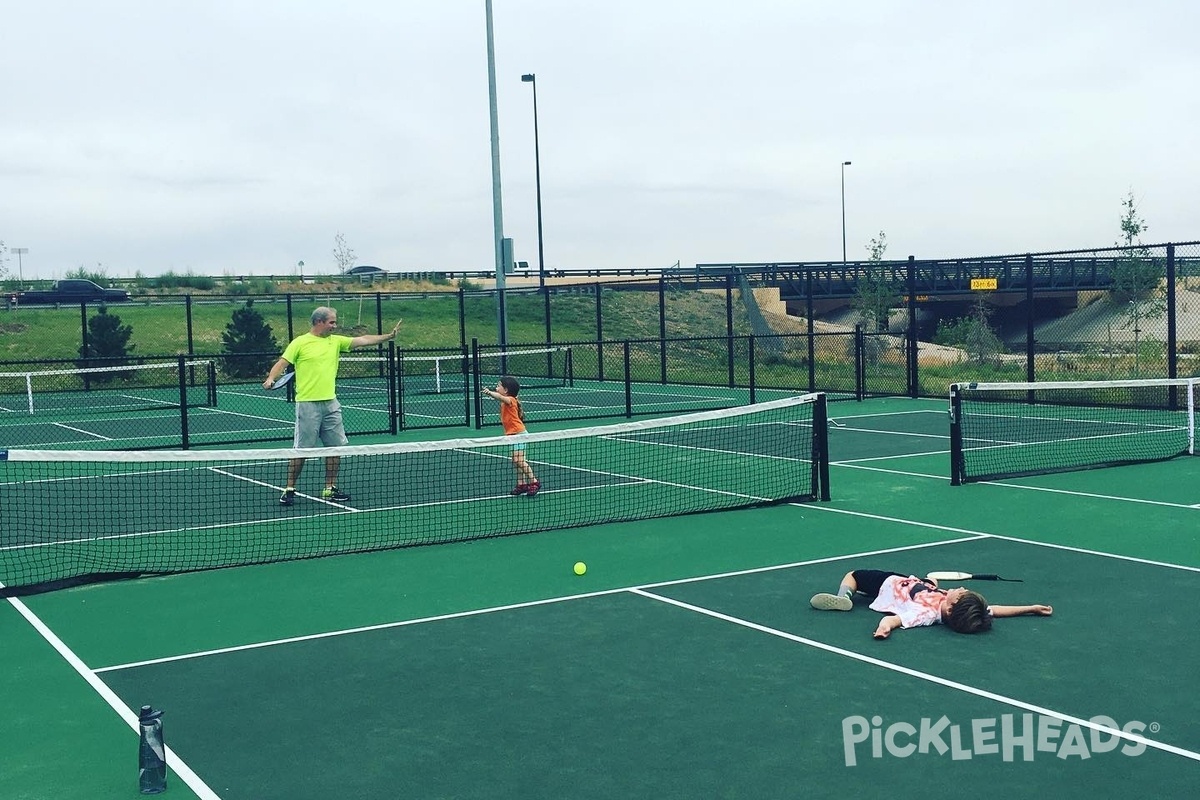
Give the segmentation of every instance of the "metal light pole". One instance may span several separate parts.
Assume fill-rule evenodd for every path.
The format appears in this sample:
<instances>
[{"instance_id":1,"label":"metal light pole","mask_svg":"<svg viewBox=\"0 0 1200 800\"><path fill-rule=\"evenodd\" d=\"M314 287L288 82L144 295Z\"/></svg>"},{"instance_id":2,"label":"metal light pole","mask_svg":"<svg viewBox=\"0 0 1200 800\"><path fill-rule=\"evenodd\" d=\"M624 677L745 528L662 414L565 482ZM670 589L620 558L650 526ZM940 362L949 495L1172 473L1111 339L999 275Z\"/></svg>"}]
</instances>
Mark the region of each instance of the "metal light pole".
<instances>
[{"instance_id":1,"label":"metal light pole","mask_svg":"<svg viewBox=\"0 0 1200 800\"><path fill-rule=\"evenodd\" d=\"M842 222L843 258L843 265L845 265L847 260L846 245L845 197L845 167L851 165L851 161L844 161L841 165L841 200Z\"/></svg>"},{"instance_id":2,"label":"metal light pole","mask_svg":"<svg viewBox=\"0 0 1200 800\"><path fill-rule=\"evenodd\" d=\"M19 282L23 288L23 273L22 256L29 252L28 248L18 247L10 248L10 252L18 256Z\"/></svg>"},{"instance_id":3,"label":"metal light pole","mask_svg":"<svg viewBox=\"0 0 1200 800\"><path fill-rule=\"evenodd\" d=\"M542 202L540 179L540 148L538 130L538 120L536 82L536 75L531 73L522 75L521 80L532 84L533 96L533 116L534 122L535 156L536 201L537 209L538 250L539 262L539 290L545 292L545 273L543 235Z\"/></svg>"},{"instance_id":4,"label":"metal light pole","mask_svg":"<svg viewBox=\"0 0 1200 800\"><path fill-rule=\"evenodd\" d=\"M496 279L498 343L502 349L507 346L507 326L505 302L506 286L502 200L496 81L492 4L491 0L486 0L485 4L490 121L493 206L495 273Z\"/></svg>"}]
</instances>

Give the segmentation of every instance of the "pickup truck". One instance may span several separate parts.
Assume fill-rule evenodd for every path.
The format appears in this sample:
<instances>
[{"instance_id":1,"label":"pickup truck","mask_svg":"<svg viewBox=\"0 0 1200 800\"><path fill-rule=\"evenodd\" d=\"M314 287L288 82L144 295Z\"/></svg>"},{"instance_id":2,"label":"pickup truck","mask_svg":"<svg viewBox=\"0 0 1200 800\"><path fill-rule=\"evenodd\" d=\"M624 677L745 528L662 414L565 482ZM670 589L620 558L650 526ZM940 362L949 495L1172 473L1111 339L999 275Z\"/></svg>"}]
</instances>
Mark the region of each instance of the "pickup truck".
<instances>
[{"instance_id":1,"label":"pickup truck","mask_svg":"<svg viewBox=\"0 0 1200 800\"><path fill-rule=\"evenodd\" d=\"M19 305L69 304L126 302L130 300L130 296L125 290L104 288L89 280L77 279L66 279L55 282L49 290L30 290L17 293L16 300Z\"/></svg>"}]
</instances>

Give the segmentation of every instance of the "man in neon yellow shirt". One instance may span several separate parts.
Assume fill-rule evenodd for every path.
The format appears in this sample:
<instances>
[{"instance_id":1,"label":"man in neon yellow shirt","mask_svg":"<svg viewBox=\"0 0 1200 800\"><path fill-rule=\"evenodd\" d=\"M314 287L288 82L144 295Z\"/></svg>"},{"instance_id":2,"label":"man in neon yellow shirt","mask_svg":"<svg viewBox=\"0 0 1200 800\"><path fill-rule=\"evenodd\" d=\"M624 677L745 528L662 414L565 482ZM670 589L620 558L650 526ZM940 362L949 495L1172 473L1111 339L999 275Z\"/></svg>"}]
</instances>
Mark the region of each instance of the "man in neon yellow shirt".
<instances>
[{"instance_id":1,"label":"man in neon yellow shirt","mask_svg":"<svg viewBox=\"0 0 1200 800\"><path fill-rule=\"evenodd\" d=\"M292 340L263 383L264 388L271 389L290 364L295 367L295 448L338 447L348 444L335 391L340 355L356 347L373 346L395 338L402 322L397 322L391 333L350 337L335 334L338 313L330 307L318 307L311 313L311 330ZM325 501L342 502L350 501L350 496L336 487L340 458L333 456L325 459L325 487L320 497ZM305 462L304 457L290 460L285 489L279 500L281 505L290 506L294 503L296 483Z\"/></svg>"}]
</instances>

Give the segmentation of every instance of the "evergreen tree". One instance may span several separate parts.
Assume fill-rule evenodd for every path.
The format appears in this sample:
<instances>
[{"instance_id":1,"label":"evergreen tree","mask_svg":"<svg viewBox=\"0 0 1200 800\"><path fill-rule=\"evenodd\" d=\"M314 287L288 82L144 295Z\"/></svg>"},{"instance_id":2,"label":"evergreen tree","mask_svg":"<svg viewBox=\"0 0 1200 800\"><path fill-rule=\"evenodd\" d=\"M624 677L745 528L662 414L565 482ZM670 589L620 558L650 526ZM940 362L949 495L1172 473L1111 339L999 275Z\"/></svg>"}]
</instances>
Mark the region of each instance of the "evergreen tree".
<instances>
[{"instance_id":1,"label":"evergreen tree","mask_svg":"<svg viewBox=\"0 0 1200 800\"><path fill-rule=\"evenodd\" d=\"M133 331L131 326L121 324L120 316L109 314L106 307L101 304L96 315L87 321L89 334L86 344L81 346L79 351L81 357L78 363L80 367L101 367L126 365L131 363L129 356L136 346L128 344ZM90 381L101 383L129 377L130 373L123 371L94 373L88 377Z\"/></svg>"},{"instance_id":2,"label":"evergreen tree","mask_svg":"<svg viewBox=\"0 0 1200 800\"><path fill-rule=\"evenodd\" d=\"M280 348L269 324L265 322L261 314L253 308L253 299L246 301L245 306L235 310L222 335L223 351L226 355L224 371L232 378L250 378L265 375L278 357Z\"/></svg>"}]
</instances>

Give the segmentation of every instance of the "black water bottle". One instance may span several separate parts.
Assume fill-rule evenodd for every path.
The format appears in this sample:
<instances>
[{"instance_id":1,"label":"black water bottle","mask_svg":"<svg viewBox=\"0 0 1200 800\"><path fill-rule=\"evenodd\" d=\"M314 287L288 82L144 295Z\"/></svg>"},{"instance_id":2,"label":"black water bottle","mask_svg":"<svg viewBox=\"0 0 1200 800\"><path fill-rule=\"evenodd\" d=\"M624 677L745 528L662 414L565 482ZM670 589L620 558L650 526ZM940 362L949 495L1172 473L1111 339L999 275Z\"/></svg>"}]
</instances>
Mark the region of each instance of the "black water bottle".
<instances>
[{"instance_id":1,"label":"black water bottle","mask_svg":"<svg viewBox=\"0 0 1200 800\"><path fill-rule=\"evenodd\" d=\"M166 773L165 744L161 717L163 712L159 710L154 710L149 706L143 706L139 713L140 733L139 764L139 783L141 794L158 794L166 790Z\"/></svg>"}]
</instances>

